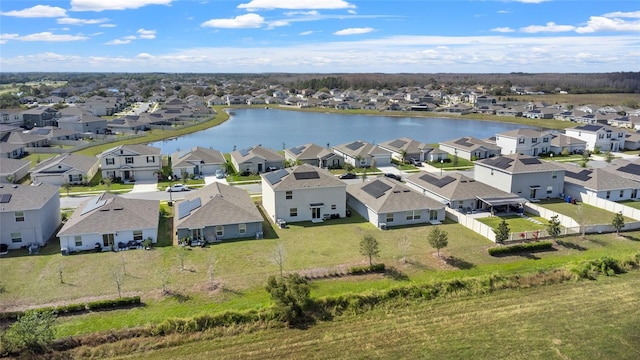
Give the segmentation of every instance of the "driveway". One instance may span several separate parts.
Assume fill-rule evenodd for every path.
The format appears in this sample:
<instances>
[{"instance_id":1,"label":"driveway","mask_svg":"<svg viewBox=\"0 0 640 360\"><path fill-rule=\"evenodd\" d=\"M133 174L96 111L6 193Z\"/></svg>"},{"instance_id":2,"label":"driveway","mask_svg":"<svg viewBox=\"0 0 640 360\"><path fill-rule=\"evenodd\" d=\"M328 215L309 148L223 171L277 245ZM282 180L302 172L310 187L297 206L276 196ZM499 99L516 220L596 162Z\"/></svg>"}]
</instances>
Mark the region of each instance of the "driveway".
<instances>
[{"instance_id":1,"label":"driveway","mask_svg":"<svg viewBox=\"0 0 640 360\"><path fill-rule=\"evenodd\" d=\"M215 175L212 175L208 176L204 176L205 186L211 184L215 182L219 182L225 184L225 185L228 184L226 178L218 179Z\"/></svg>"},{"instance_id":2,"label":"driveway","mask_svg":"<svg viewBox=\"0 0 640 360\"><path fill-rule=\"evenodd\" d=\"M134 193L153 192L157 191L157 180L136 180L134 187L130 193Z\"/></svg>"}]
</instances>

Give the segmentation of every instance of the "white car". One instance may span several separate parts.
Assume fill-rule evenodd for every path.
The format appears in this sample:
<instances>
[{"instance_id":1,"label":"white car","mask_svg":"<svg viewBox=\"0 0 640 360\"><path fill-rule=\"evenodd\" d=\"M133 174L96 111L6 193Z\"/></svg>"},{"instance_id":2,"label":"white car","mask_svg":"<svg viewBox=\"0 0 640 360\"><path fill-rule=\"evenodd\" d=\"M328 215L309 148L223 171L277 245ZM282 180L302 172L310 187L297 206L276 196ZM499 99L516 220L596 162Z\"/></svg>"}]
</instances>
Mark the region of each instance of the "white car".
<instances>
[{"instance_id":1,"label":"white car","mask_svg":"<svg viewBox=\"0 0 640 360\"><path fill-rule=\"evenodd\" d=\"M178 183L179 184L174 184L169 187L166 188L166 191L169 192L173 192L188 191L190 190L186 185Z\"/></svg>"},{"instance_id":2,"label":"white car","mask_svg":"<svg viewBox=\"0 0 640 360\"><path fill-rule=\"evenodd\" d=\"M225 177L225 172L221 169L217 169L215 173L216 178L221 179L225 178L226 176Z\"/></svg>"}]
</instances>

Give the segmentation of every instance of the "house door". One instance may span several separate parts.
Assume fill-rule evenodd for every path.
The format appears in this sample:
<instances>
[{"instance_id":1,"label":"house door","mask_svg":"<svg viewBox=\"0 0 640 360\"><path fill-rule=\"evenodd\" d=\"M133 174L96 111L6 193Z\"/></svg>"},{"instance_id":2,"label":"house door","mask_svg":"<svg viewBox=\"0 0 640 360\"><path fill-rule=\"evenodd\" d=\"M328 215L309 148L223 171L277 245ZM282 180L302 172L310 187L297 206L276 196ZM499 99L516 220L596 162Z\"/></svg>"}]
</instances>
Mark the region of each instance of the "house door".
<instances>
[{"instance_id":1,"label":"house door","mask_svg":"<svg viewBox=\"0 0 640 360\"><path fill-rule=\"evenodd\" d=\"M110 247L114 245L114 234L104 234L102 235L103 241L103 247Z\"/></svg>"},{"instance_id":2,"label":"house door","mask_svg":"<svg viewBox=\"0 0 640 360\"><path fill-rule=\"evenodd\" d=\"M262 173L263 171L263 164L258 164L258 173Z\"/></svg>"},{"instance_id":3,"label":"house door","mask_svg":"<svg viewBox=\"0 0 640 360\"><path fill-rule=\"evenodd\" d=\"M536 199L537 188L536 190L536 188L532 188L531 190L530 188L530 199Z\"/></svg>"},{"instance_id":4,"label":"house door","mask_svg":"<svg viewBox=\"0 0 640 360\"><path fill-rule=\"evenodd\" d=\"M124 170L123 175L124 180L126 180L130 179L130 171L125 171Z\"/></svg>"},{"instance_id":5,"label":"house door","mask_svg":"<svg viewBox=\"0 0 640 360\"><path fill-rule=\"evenodd\" d=\"M312 215L312 219L319 219L320 217L320 208L318 207L313 207L315 208L311 208Z\"/></svg>"},{"instance_id":6,"label":"house door","mask_svg":"<svg viewBox=\"0 0 640 360\"><path fill-rule=\"evenodd\" d=\"M538 150L539 149L535 148L533 150L533 156L537 156L538 154Z\"/></svg>"}]
</instances>

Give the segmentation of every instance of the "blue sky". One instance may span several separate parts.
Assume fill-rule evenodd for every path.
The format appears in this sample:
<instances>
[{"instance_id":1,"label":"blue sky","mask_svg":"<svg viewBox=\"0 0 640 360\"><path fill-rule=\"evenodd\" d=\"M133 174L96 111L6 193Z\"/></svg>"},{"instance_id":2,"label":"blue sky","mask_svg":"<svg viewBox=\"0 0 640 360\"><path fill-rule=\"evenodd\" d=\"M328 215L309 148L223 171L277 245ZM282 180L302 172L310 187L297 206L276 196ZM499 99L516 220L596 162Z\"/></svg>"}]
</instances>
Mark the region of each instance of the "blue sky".
<instances>
[{"instance_id":1,"label":"blue sky","mask_svg":"<svg viewBox=\"0 0 640 360\"><path fill-rule=\"evenodd\" d=\"M0 71L165 72L295 72L299 73L370 72L396 73L409 72L433 73L588 72L640 71L640 2L607 0L457 0L441 1L419 0L366 0L362 1L330 0L64 0L49 1L2 0L0 4Z\"/></svg>"}]
</instances>

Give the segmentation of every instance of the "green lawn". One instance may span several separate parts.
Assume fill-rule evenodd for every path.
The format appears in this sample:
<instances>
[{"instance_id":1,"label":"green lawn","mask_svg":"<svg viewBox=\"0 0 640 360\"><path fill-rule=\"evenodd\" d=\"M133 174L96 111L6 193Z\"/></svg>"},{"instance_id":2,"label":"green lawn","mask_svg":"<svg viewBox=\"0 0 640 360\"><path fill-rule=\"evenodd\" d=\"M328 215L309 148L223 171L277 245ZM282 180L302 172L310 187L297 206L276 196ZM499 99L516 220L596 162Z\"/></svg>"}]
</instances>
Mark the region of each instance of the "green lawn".
<instances>
[{"instance_id":1,"label":"green lawn","mask_svg":"<svg viewBox=\"0 0 640 360\"><path fill-rule=\"evenodd\" d=\"M318 323L305 330L282 328L241 330L235 327L190 335L174 335L169 338L130 339L93 348L79 348L69 353L75 357L145 359L169 360L185 358L194 359L250 359L254 358L277 359L430 359L618 359L636 359L640 357L640 337L637 330L640 326L640 309L636 300L640 295L640 272L634 272L615 277L601 277L596 281L582 281L481 295L412 302L398 302L357 315L345 314L330 321Z\"/></svg>"},{"instance_id":2,"label":"green lawn","mask_svg":"<svg viewBox=\"0 0 640 360\"><path fill-rule=\"evenodd\" d=\"M552 199L550 200L542 200L537 204L541 206L567 216L571 217L579 223L581 224L580 217L582 217L586 225L611 224L614 217L615 213L589 205L582 203L578 205L568 203L559 199ZM636 222L633 219L625 217L625 223Z\"/></svg>"},{"instance_id":3,"label":"green lawn","mask_svg":"<svg viewBox=\"0 0 640 360\"><path fill-rule=\"evenodd\" d=\"M630 207L637 209L640 209L640 201L628 200L626 201L620 201L619 203L623 204Z\"/></svg>"},{"instance_id":4,"label":"green lawn","mask_svg":"<svg viewBox=\"0 0 640 360\"><path fill-rule=\"evenodd\" d=\"M541 217L535 216L528 214L528 218L534 219L542 223L543 225L537 224L518 215L502 216L496 216L476 219L479 221L489 226L493 229L497 230L498 226L502 221L504 219L509 226L511 232L522 232L540 230L544 230L548 220Z\"/></svg>"}]
</instances>

